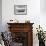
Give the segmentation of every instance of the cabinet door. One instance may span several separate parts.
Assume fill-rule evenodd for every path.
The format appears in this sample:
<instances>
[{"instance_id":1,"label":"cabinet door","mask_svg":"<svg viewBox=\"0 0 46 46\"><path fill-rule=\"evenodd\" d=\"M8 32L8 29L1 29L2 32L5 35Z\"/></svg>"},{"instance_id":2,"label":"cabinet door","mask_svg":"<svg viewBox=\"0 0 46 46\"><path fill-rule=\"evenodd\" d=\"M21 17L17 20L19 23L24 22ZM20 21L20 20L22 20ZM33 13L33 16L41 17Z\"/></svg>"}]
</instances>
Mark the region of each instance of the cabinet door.
<instances>
[{"instance_id":1,"label":"cabinet door","mask_svg":"<svg viewBox=\"0 0 46 46\"><path fill-rule=\"evenodd\" d=\"M18 43L19 46L19 43L23 45L21 46L32 46L32 41L33 41L32 37L32 33L30 32L12 32L12 38L13 42Z\"/></svg>"},{"instance_id":2,"label":"cabinet door","mask_svg":"<svg viewBox=\"0 0 46 46\"><path fill-rule=\"evenodd\" d=\"M22 46L28 46L28 32L13 32L12 35L13 39L12 37L13 41L13 42L17 43L19 44L17 45L22 44Z\"/></svg>"}]
</instances>

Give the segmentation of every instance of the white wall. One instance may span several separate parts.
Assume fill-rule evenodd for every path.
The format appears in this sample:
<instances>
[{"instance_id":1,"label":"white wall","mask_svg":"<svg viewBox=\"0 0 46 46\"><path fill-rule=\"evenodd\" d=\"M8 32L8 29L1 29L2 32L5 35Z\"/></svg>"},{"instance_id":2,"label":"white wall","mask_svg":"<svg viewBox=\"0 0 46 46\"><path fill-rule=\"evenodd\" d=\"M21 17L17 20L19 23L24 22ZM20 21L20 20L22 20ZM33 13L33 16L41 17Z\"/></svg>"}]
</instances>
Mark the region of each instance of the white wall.
<instances>
[{"instance_id":1,"label":"white wall","mask_svg":"<svg viewBox=\"0 0 46 46\"><path fill-rule=\"evenodd\" d=\"M26 20L30 20L31 23L34 23L33 28L33 37L34 35L33 40L33 44L34 46L38 46L38 40L36 36L36 26L37 28L40 23L42 27L46 29L45 26L46 28L46 21L45 23L46 17L44 14L40 14L41 12L40 7L41 9L40 4L40 0L16 0L18 1L14 0L2 0L2 21L3 29L1 30L6 31L7 31L8 25L7 27L7 22L12 19L16 19L20 21L18 22L24 22ZM27 5L27 15L14 15L14 5ZM42 4L41 3L41 5L42 5ZM36 41L36 39L37 39L37 40Z\"/></svg>"},{"instance_id":2,"label":"white wall","mask_svg":"<svg viewBox=\"0 0 46 46\"><path fill-rule=\"evenodd\" d=\"M46 0L40 0L40 5L41 13L44 13L45 15L46 11Z\"/></svg>"},{"instance_id":3,"label":"white wall","mask_svg":"<svg viewBox=\"0 0 46 46\"><path fill-rule=\"evenodd\" d=\"M1 30L2 28L2 0L0 0L0 31L3 31Z\"/></svg>"},{"instance_id":4,"label":"white wall","mask_svg":"<svg viewBox=\"0 0 46 46\"><path fill-rule=\"evenodd\" d=\"M46 20L45 22L46 18L46 0L40 0L40 23L43 28L44 31L46 31Z\"/></svg>"}]
</instances>

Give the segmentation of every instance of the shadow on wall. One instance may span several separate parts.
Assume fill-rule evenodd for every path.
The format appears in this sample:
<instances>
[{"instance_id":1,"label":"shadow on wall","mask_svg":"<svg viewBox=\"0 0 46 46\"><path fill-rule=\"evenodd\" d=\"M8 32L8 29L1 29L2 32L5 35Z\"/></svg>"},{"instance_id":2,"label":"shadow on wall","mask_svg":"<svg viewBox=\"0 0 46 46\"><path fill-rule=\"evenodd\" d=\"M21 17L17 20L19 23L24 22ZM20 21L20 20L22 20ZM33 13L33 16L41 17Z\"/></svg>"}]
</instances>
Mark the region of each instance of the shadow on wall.
<instances>
[{"instance_id":1,"label":"shadow on wall","mask_svg":"<svg viewBox=\"0 0 46 46\"><path fill-rule=\"evenodd\" d=\"M42 14L46 14L46 0L40 0L40 10Z\"/></svg>"},{"instance_id":2,"label":"shadow on wall","mask_svg":"<svg viewBox=\"0 0 46 46\"><path fill-rule=\"evenodd\" d=\"M1 30L2 26L2 0L0 0L0 31L2 31L2 28Z\"/></svg>"}]
</instances>

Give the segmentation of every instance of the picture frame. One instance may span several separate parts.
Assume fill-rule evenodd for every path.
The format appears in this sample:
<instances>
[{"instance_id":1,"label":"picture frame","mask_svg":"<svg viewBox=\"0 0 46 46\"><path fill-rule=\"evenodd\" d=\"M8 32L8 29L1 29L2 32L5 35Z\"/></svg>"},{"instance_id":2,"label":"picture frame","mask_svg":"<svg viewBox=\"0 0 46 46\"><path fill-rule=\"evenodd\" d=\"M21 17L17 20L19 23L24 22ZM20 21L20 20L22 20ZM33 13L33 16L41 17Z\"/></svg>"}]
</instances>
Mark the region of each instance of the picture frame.
<instances>
[{"instance_id":1,"label":"picture frame","mask_svg":"<svg viewBox=\"0 0 46 46\"><path fill-rule=\"evenodd\" d=\"M27 5L14 5L14 14L17 15L27 15Z\"/></svg>"}]
</instances>

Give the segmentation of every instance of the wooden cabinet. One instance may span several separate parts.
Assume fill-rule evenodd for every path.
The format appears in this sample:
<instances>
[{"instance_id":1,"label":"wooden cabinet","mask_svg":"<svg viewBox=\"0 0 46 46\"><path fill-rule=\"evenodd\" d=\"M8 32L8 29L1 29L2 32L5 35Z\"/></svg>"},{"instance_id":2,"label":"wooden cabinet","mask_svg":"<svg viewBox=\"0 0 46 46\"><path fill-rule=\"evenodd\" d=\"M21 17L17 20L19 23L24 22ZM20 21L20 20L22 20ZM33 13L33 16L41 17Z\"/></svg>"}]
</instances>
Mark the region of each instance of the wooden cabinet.
<instances>
[{"instance_id":1,"label":"wooden cabinet","mask_svg":"<svg viewBox=\"0 0 46 46\"><path fill-rule=\"evenodd\" d=\"M32 23L6 23L10 26L8 27L9 29L10 32L11 30L13 41L20 43L24 44L21 46L33 46L33 30L31 29L33 29L32 25L34 24Z\"/></svg>"}]
</instances>

